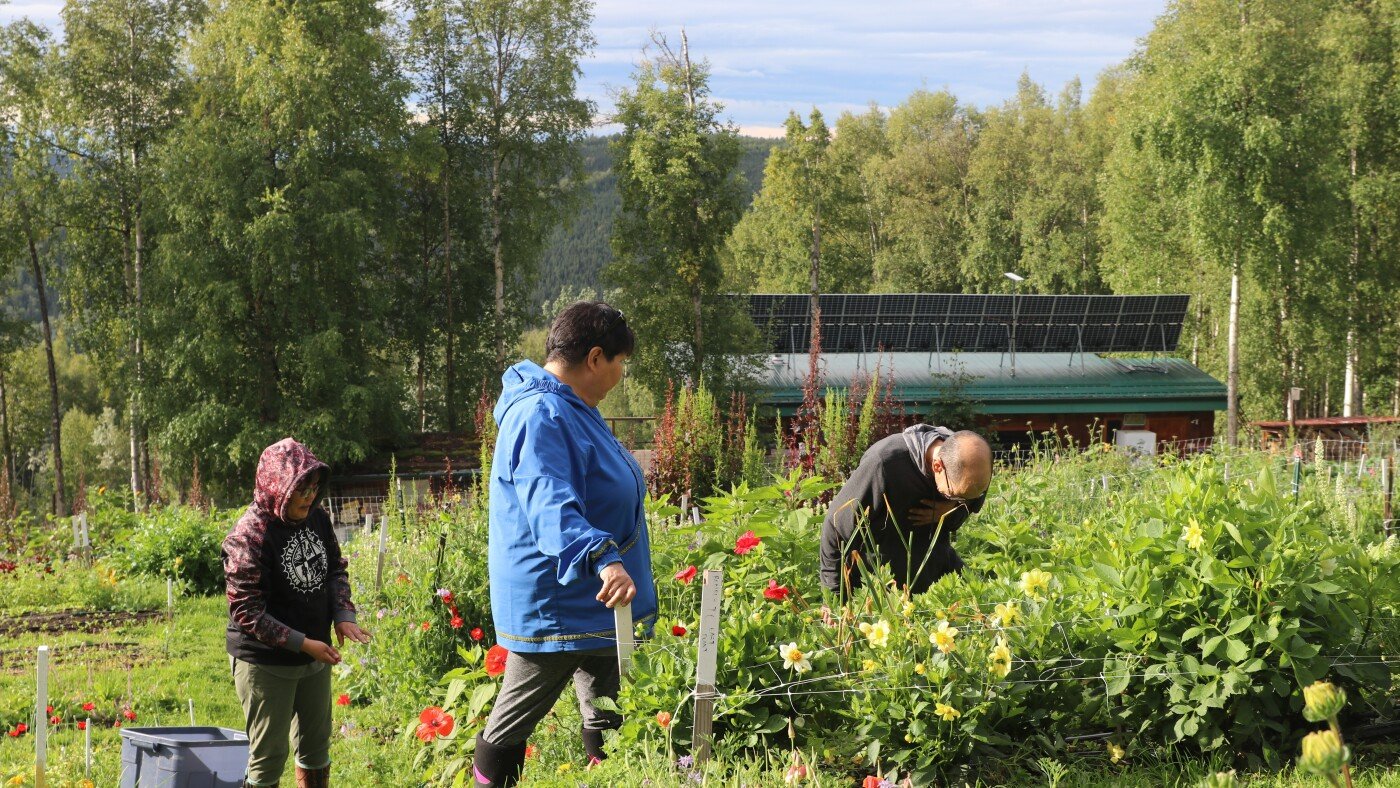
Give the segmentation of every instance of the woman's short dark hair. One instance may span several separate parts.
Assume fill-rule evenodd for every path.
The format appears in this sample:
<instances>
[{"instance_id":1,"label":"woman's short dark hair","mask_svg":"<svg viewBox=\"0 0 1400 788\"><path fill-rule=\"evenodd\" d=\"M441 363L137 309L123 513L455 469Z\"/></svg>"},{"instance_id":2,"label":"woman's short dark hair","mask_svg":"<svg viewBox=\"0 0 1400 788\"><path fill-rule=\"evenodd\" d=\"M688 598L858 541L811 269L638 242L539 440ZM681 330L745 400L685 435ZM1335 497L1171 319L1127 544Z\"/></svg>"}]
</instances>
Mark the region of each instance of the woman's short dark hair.
<instances>
[{"instance_id":1,"label":"woman's short dark hair","mask_svg":"<svg viewBox=\"0 0 1400 788\"><path fill-rule=\"evenodd\" d=\"M594 347L601 348L605 357L610 361L620 354L630 355L634 352L636 339L621 311L601 301L579 301L564 309L551 323L546 343L546 356L548 361L560 361L569 366L576 365L585 359Z\"/></svg>"}]
</instances>

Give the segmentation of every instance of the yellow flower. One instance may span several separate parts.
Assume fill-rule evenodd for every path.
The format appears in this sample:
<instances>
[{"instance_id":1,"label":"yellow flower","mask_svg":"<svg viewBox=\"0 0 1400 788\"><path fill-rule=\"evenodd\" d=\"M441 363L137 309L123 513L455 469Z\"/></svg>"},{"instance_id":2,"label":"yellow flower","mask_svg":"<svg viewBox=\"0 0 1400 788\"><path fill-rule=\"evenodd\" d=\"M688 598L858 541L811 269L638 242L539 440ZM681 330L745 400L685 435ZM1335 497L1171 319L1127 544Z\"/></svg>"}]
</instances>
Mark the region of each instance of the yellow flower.
<instances>
[{"instance_id":1,"label":"yellow flower","mask_svg":"<svg viewBox=\"0 0 1400 788\"><path fill-rule=\"evenodd\" d=\"M961 716L960 711L942 702L936 703L934 712L935 716L941 717L945 721L951 721Z\"/></svg>"},{"instance_id":2,"label":"yellow flower","mask_svg":"<svg viewBox=\"0 0 1400 788\"><path fill-rule=\"evenodd\" d=\"M777 648L784 661L784 667L795 671L800 674L811 670L812 666L810 662L794 641L785 645L779 644Z\"/></svg>"},{"instance_id":3,"label":"yellow flower","mask_svg":"<svg viewBox=\"0 0 1400 788\"><path fill-rule=\"evenodd\" d=\"M1008 643L1002 638L998 638L997 642L990 654L990 660L989 671L999 678L1005 678L1011 670L1011 654Z\"/></svg>"},{"instance_id":4,"label":"yellow flower","mask_svg":"<svg viewBox=\"0 0 1400 788\"><path fill-rule=\"evenodd\" d=\"M890 626L887 621L882 619L871 626L862 626L862 631L866 636L871 646L875 648L883 648L887 645L890 632Z\"/></svg>"},{"instance_id":5,"label":"yellow flower","mask_svg":"<svg viewBox=\"0 0 1400 788\"><path fill-rule=\"evenodd\" d=\"M565 762L560 764L557 768L557 773L562 774L569 772L572 768L572 764L568 762Z\"/></svg>"},{"instance_id":6,"label":"yellow flower","mask_svg":"<svg viewBox=\"0 0 1400 788\"><path fill-rule=\"evenodd\" d=\"M1000 603L995 606L993 618L999 626L1004 627L1010 626L1016 621L1019 616L1019 606L1014 602L1004 604Z\"/></svg>"},{"instance_id":7,"label":"yellow flower","mask_svg":"<svg viewBox=\"0 0 1400 788\"><path fill-rule=\"evenodd\" d=\"M1334 719L1346 705L1346 693L1329 682L1318 681L1303 689L1303 693L1305 701L1304 717L1312 722L1319 722Z\"/></svg>"},{"instance_id":8,"label":"yellow flower","mask_svg":"<svg viewBox=\"0 0 1400 788\"><path fill-rule=\"evenodd\" d=\"M1189 524L1185 527L1181 538L1187 543L1190 548L1199 550L1203 545L1205 540L1203 530L1193 518Z\"/></svg>"},{"instance_id":9,"label":"yellow flower","mask_svg":"<svg viewBox=\"0 0 1400 788\"><path fill-rule=\"evenodd\" d=\"M23 774L17 774L6 781L6 786L20 786L25 784L25 778Z\"/></svg>"},{"instance_id":10,"label":"yellow flower","mask_svg":"<svg viewBox=\"0 0 1400 788\"><path fill-rule=\"evenodd\" d=\"M1047 591L1052 578L1051 574L1039 569L1034 569L1022 574L1020 582L1020 590L1029 596L1039 599L1042 591Z\"/></svg>"},{"instance_id":11,"label":"yellow flower","mask_svg":"<svg viewBox=\"0 0 1400 788\"><path fill-rule=\"evenodd\" d=\"M924 663L920 662L915 665L914 670L916 674L921 675L926 675L926 667Z\"/></svg>"},{"instance_id":12,"label":"yellow flower","mask_svg":"<svg viewBox=\"0 0 1400 788\"><path fill-rule=\"evenodd\" d=\"M1107 744L1107 749L1112 763L1117 763L1121 761L1125 755L1125 748L1110 741Z\"/></svg>"},{"instance_id":13,"label":"yellow flower","mask_svg":"<svg viewBox=\"0 0 1400 788\"><path fill-rule=\"evenodd\" d=\"M877 664L874 660L868 659L863 660L863 670L868 672L876 669Z\"/></svg>"},{"instance_id":14,"label":"yellow flower","mask_svg":"<svg viewBox=\"0 0 1400 788\"><path fill-rule=\"evenodd\" d=\"M940 652L946 654L956 650L956 644L955 639L959 631L957 628L950 626L948 621L944 620L939 622L938 626L932 633L930 637L930 641L937 646Z\"/></svg>"},{"instance_id":15,"label":"yellow flower","mask_svg":"<svg viewBox=\"0 0 1400 788\"><path fill-rule=\"evenodd\" d=\"M1334 776L1349 759L1349 752L1335 732L1329 729L1325 729L1307 735L1302 741L1302 755L1298 764L1301 770L1318 776L1329 777Z\"/></svg>"},{"instance_id":16,"label":"yellow flower","mask_svg":"<svg viewBox=\"0 0 1400 788\"><path fill-rule=\"evenodd\" d=\"M903 606L902 613L903 617L908 618L913 614L915 607L912 602L906 601Z\"/></svg>"},{"instance_id":17,"label":"yellow flower","mask_svg":"<svg viewBox=\"0 0 1400 788\"><path fill-rule=\"evenodd\" d=\"M867 622L860 622L858 628L864 635L869 636L870 632L872 628L871 624Z\"/></svg>"}]
</instances>

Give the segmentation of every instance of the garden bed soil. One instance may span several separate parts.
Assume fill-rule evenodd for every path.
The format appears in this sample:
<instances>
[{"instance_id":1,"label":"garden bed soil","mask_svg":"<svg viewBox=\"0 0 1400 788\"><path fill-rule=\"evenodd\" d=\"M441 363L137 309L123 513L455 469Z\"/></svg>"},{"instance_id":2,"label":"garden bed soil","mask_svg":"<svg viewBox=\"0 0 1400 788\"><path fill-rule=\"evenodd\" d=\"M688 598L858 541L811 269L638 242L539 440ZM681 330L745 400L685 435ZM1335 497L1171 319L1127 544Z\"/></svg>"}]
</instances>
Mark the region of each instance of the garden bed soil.
<instances>
[{"instance_id":1,"label":"garden bed soil","mask_svg":"<svg viewBox=\"0 0 1400 788\"><path fill-rule=\"evenodd\" d=\"M26 634L58 634L75 632L92 633L111 630L124 625L136 623L144 623L162 616L161 611L106 611L63 610L47 612L33 613L16 616L0 616L0 639Z\"/></svg>"}]
</instances>

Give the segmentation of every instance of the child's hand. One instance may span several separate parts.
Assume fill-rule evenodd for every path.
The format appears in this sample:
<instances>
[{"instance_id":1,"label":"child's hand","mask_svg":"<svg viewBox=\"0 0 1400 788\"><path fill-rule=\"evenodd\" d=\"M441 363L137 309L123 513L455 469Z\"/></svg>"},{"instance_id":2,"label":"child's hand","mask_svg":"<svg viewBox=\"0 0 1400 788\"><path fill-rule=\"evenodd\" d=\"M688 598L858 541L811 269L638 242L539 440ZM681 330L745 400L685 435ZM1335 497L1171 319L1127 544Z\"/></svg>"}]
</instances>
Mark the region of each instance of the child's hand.
<instances>
[{"instance_id":1,"label":"child's hand","mask_svg":"<svg viewBox=\"0 0 1400 788\"><path fill-rule=\"evenodd\" d=\"M303 643L301 650L315 660L330 665L336 665L340 663L341 659L340 655L336 649L327 643L307 638Z\"/></svg>"},{"instance_id":2,"label":"child's hand","mask_svg":"<svg viewBox=\"0 0 1400 788\"><path fill-rule=\"evenodd\" d=\"M367 631L362 629L354 622L339 622L335 624L335 631L337 638L337 645L343 647L345 640L348 639L356 643L366 644L370 642L371 638L371 634Z\"/></svg>"}]
</instances>

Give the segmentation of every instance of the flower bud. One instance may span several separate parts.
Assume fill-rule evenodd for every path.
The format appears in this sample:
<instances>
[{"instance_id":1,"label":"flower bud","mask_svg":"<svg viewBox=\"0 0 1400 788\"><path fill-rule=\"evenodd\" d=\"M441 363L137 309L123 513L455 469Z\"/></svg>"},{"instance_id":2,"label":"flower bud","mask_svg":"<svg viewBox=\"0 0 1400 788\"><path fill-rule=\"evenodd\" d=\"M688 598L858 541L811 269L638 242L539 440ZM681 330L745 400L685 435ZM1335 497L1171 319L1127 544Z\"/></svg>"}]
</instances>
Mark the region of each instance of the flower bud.
<instances>
[{"instance_id":1,"label":"flower bud","mask_svg":"<svg viewBox=\"0 0 1400 788\"><path fill-rule=\"evenodd\" d=\"M1198 788L1238 788L1240 784L1237 778L1234 770L1217 772L1203 779Z\"/></svg>"},{"instance_id":2,"label":"flower bud","mask_svg":"<svg viewBox=\"0 0 1400 788\"><path fill-rule=\"evenodd\" d=\"M1346 700L1345 692L1329 682L1318 681L1303 690L1305 703L1304 716L1310 722L1332 721L1345 706Z\"/></svg>"},{"instance_id":3,"label":"flower bud","mask_svg":"<svg viewBox=\"0 0 1400 788\"><path fill-rule=\"evenodd\" d=\"M1322 777L1333 776L1349 759L1349 751L1341 742L1340 737L1330 729L1311 733L1304 738L1302 744L1302 756L1298 765L1301 770Z\"/></svg>"}]
</instances>

